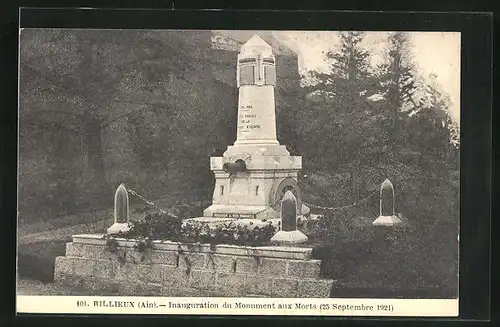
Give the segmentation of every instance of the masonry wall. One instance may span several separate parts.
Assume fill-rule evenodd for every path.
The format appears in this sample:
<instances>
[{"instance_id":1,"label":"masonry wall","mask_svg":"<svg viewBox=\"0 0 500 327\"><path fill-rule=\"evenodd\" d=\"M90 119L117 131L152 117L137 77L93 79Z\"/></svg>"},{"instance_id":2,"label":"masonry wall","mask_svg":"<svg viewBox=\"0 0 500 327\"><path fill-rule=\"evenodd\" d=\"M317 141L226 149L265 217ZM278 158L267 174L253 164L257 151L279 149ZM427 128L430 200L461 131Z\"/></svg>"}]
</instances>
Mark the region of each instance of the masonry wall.
<instances>
[{"instance_id":1,"label":"masonry wall","mask_svg":"<svg viewBox=\"0 0 500 327\"><path fill-rule=\"evenodd\" d=\"M329 297L333 281L320 278L320 260L311 259L311 249L297 248L263 247L256 248L218 245L215 249L207 245L192 247L172 242L158 243L144 252L139 252L132 241L121 240L117 251L111 252L104 239L94 236L75 236L72 243L67 243L66 256L56 258L54 278L55 282L93 289L100 295L119 294L124 295L159 296L222 296L237 297L248 296L271 297L303 297L320 298Z\"/></svg>"}]
</instances>

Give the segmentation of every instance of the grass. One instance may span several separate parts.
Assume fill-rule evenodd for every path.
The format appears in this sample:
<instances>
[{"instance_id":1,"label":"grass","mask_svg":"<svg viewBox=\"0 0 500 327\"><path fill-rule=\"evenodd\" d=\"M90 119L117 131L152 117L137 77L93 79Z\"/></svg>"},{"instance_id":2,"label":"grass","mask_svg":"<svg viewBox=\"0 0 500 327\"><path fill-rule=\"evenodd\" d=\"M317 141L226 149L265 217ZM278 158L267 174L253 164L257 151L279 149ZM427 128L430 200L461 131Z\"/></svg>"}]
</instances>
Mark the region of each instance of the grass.
<instances>
[{"instance_id":1,"label":"grass","mask_svg":"<svg viewBox=\"0 0 500 327\"><path fill-rule=\"evenodd\" d=\"M86 225L90 227L101 224L104 222L110 225L113 223L113 208L103 210L97 210L89 212L84 212L70 215L66 215L62 217L52 218L49 221L46 216L33 223L31 219L24 219L20 215L18 222L18 230L20 235L24 235L32 233L37 233L70 227L78 225ZM130 219L136 219L142 216L141 209L145 206L141 205L130 206L130 207Z\"/></svg>"},{"instance_id":2,"label":"grass","mask_svg":"<svg viewBox=\"0 0 500 327\"><path fill-rule=\"evenodd\" d=\"M19 235L23 235L32 233L36 233L58 229L83 224L91 226L94 223L105 220L111 222L113 218L113 210L102 210L98 211L69 215L59 218L55 218L48 220L44 220L32 223L28 223L23 220L21 216L19 219L18 226Z\"/></svg>"},{"instance_id":3,"label":"grass","mask_svg":"<svg viewBox=\"0 0 500 327\"><path fill-rule=\"evenodd\" d=\"M52 282L43 282L35 279L25 278L18 278L17 283L17 295L48 295L71 296L79 296L92 295L92 292L93 291L81 288L70 287L63 285L56 284Z\"/></svg>"},{"instance_id":4,"label":"grass","mask_svg":"<svg viewBox=\"0 0 500 327\"><path fill-rule=\"evenodd\" d=\"M66 239L62 241L49 241L30 244L20 244L18 247L18 273L19 277L32 279L44 282L52 282L53 280L55 258L58 256L65 256Z\"/></svg>"},{"instance_id":5,"label":"grass","mask_svg":"<svg viewBox=\"0 0 500 327\"><path fill-rule=\"evenodd\" d=\"M324 261L322 269L328 271L325 277L337 280L332 289L332 297L341 297L414 298L456 298L458 284L456 254L451 247L452 239L444 238L446 227L442 231L434 228L433 232L440 236L435 239L429 238L429 243L411 233L400 243L403 247L398 250L398 246L386 247L373 243L373 240L357 240L350 243L334 237L334 243L321 259ZM103 229L112 223L112 209L94 213L85 213L33 224L19 225L19 236L28 242L20 242L18 246L18 256L19 294L89 295L94 291L77 288L70 288L53 284L54 263L56 257L65 255L65 243L70 241L73 230L67 227L82 225L92 230L92 224L96 225L94 217L101 217L101 223L99 228ZM302 246L317 248L320 244L316 239L312 239ZM193 291L193 294L176 294L176 296L206 296L206 293ZM414 243L420 246L412 246L413 249L405 248ZM139 214L132 210L132 219ZM27 237L34 234L41 237Z\"/></svg>"}]
</instances>

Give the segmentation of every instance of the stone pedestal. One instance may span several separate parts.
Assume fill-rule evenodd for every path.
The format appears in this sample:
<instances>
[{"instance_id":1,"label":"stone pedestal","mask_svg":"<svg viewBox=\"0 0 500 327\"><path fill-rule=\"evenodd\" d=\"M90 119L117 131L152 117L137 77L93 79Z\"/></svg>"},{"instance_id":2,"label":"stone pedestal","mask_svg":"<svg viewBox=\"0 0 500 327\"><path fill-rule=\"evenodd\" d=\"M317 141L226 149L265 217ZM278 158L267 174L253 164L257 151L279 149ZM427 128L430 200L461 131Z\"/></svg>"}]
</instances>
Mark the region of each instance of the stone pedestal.
<instances>
[{"instance_id":1,"label":"stone pedestal","mask_svg":"<svg viewBox=\"0 0 500 327\"><path fill-rule=\"evenodd\" d=\"M128 232L130 229L130 227L128 223L115 223L107 229L107 234L110 235L114 235Z\"/></svg>"},{"instance_id":2,"label":"stone pedestal","mask_svg":"<svg viewBox=\"0 0 500 327\"><path fill-rule=\"evenodd\" d=\"M233 145L228 147L222 157L212 157L210 161L211 168L215 176L215 186L212 205L203 212L205 217L223 218L274 219L279 218L279 207L283 196L286 191L292 191L297 199L297 211L298 215L308 213L309 209L302 205L301 196L298 186L298 173L302 167L301 156L291 156L285 146L279 144L276 137L276 125L274 88L276 83L275 60L271 47L256 35L242 46L238 56L237 81L239 91L237 139ZM234 167L233 171L227 167Z\"/></svg>"},{"instance_id":3,"label":"stone pedestal","mask_svg":"<svg viewBox=\"0 0 500 327\"><path fill-rule=\"evenodd\" d=\"M308 240L307 236L300 231L298 230L290 231L286 231L280 230L279 232L274 235L271 239L271 243L287 245L286 244L290 245L304 243L308 241Z\"/></svg>"},{"instance_id":4,"label":"stone pedestal","mask_svg":"<svg viewBox=\"0 0 500 327\"><path fill-rule=\"evenodd\" d=\"M229 218L272 219L279 218L279 213L281 201L285 192L289 191L293 192L297 199L297 212L303 214L308 213L308 208L303 208L300 190L297 183L298 173L301 168L301 157L291 156L267 156L255 152L251 154L245 151L245 147L241 147L242 151L238 153L232 149L233 155L229 156L211 158L211 168L215 175L215 184L212 205L204 210L204 217ZM231 174L223 170L224 162L234 162L239 159L245 159L247 170Z\"/></svg>"},{"instance_id":5,"label":"stone pedestal","mask_svg":"<svg viewBox=\"0 0 500 327\"><path fill-rule=\"evenodd\" d=\"M74 235L71 242L66 244L66 254L55 258L54 278L55 283L86 289L91 293L107 296L154 296L177 297L181 296L210 297L251 297L257 295L261 297L292 298L328 298L335 281L321 276L321 261L312 258L312 248L303 248L275 246L257 247L226 245L218 245L214 248L209 244L201 244L194 247L187 244L165 241L154 241L151 249L146 252L139 252L136 247L136 241L116 238L117 252L110 251L102 234Z\"/></svg>"},{"instance_id":6,"label":"stone pedestal","mask_svg":"<svg viewBox=\"0 0 500 327\"><path fill-rule=\"evenodd\" d=\"M112 235L129 232L130 228L128 224L129 218L129 205L128 192L124 184L120 184L115 193L114 202L114 224L107 229L107 234Z\"/></svg>"},{"instance_id":7,"label":"stone pedestal","mask_svg":"<svg viewBox=\"0 0 500 327\"><path fill-rule=\"evenodd\" d=\"M393 215L389 216L379 216L372 224L375 226L391 226L398 225L402 223L401 219L399 219L396 215Z\"/></svg>"}]
</instances>

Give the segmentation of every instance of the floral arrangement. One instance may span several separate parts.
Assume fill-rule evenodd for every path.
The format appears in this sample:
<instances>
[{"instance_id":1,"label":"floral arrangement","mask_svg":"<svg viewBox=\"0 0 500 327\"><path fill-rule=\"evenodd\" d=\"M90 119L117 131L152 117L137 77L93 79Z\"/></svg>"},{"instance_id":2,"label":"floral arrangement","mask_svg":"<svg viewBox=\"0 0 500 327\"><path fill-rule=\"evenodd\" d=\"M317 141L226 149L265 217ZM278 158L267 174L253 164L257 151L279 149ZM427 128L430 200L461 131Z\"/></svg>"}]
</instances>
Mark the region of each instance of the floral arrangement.
<instances>
[{"instance_id":1,"label":"floral arrangement","mask_svg":"<svg viewBox=\"0 0 500 327\"><path fill-rule=\"evenodd\" d=\"M170 213L150 212L145 215L144 219L129 222L130 229L126 233L121 233L117 236L124 238L137 240L137 246L139 250L145 250L141 248L151 246L153 240L165 240L190 244L197 243L201 243L214 245L219 244L225 244L247 246L257 246L268 245L272 237L276 232L276 228L270 223L258 226L246 226L235 224L234 222L222 223L212 226L206 223L191 220L183 222L183 219L177 215Z\"/></svg>"}]
</instances>

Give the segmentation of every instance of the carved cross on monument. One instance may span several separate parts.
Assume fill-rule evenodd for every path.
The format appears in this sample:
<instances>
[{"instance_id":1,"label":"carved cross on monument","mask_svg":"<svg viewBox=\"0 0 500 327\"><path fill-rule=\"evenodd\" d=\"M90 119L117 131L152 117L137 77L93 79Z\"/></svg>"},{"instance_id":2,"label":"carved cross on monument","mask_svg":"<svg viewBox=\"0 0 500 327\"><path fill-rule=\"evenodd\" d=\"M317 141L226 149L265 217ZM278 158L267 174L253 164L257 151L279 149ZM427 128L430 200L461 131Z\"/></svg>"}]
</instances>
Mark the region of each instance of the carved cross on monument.
<instances>
[{"instance_id":1,"label":"carved cross on monument","mask_svg":"<svg viewBox=\"0 0 500 327\"><path fill-rule=\"evenodd\" d=\"M263 71L262 59L262 55L259 53L257 56L257 64L256 68L257 72L257 85L262 85L263 83Z\"/></svg>"}]
</instances>

